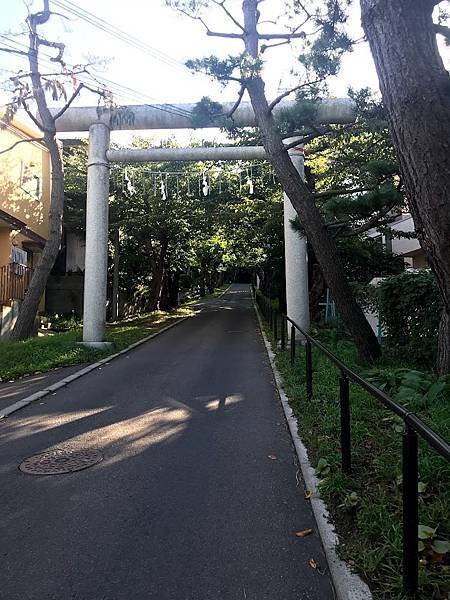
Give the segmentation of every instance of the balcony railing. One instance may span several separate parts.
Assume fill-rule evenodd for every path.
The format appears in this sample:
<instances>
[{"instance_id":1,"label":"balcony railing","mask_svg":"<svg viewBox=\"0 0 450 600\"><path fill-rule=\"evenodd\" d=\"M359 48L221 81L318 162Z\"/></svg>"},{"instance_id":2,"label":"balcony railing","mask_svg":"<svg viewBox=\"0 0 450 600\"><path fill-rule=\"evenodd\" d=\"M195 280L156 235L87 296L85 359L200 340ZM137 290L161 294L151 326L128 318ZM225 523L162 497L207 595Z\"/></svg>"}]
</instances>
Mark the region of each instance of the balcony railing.
<instances>
[{"instance_id":1,"label":"balcony railing","mask_svg":"<svg viewBox=\"0 0 450 600\"><path fill-rule=\"evenodd\" d=\"M7 304L14 300L23 300L30 283L33 272L33 269L16 263L12 263L0 267L0 304Z\"/></svg>"}]
</instances>

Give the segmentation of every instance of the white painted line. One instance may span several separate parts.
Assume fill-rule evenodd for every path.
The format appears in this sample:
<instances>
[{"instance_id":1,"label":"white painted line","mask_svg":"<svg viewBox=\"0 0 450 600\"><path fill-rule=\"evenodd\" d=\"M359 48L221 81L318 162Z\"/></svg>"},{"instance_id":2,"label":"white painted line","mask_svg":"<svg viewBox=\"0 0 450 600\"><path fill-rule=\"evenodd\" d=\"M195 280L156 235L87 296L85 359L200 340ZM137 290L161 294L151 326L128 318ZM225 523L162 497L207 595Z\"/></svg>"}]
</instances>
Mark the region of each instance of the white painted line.
<instances>
[{"instance_id":1,"label":"white painted line","mask_svg":"<svg viewBox=\"0 0 450 600\"><path fill-rule=\"evenodd\" d=\"M339 542L327 508L319 493L318 488L319 481L309 460L307 450L298 433L298 422L289 404L289 399L284 390L282 378L275 364L275 355L265 334L261 318L256 303L253 303L276 385L293 443L296 451L306 488L313 493L310 501L327 560L331 576L338 600L372 600L372 595L366 583L356 574L351 571L348 565L337 556L336 548Z\"/></svg>"}]
</instances>

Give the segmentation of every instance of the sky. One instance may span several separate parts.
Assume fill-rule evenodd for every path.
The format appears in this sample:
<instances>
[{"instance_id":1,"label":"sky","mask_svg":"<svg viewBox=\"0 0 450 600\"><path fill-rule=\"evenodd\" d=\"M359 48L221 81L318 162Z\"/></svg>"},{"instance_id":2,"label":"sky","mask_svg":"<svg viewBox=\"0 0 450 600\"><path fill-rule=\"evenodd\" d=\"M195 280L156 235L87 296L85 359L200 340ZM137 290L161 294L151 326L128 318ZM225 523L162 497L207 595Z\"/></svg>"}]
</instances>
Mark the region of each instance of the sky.
<instances>
[{"instance_id":1,"label":"sky","mask_svg":"<svg viewBox=\"0 0 450 600\"><path fill-rule=\"evenodd\" d=\"M203 26L165 6L164 0L100 0L51 0L51 9L66 16L54 16L42 29L48 39L62 41L66 44L65 58L70 64L95 63L95 73L113 82L112 89L116 91L115 100L119 104L166 103L195 102L205 95L221 101L236 99L236 84L226 89L202 75L192 75L183 65L187 59L213 54L222 56L242 50L241 40L226 40L206 36ZM359 43L353 52L345 57L340 74L329 82L330 94L337 97L346 95L348 87L360 88L365 87L378 88L376 73L367 43ZM290 71L296 61L296 48L295 44L268 51L264 70L268 98L274 98L292 82ZM11 38L22 30L27 11L25 0L0 0L1 34ZM142 42L144 48L135 48L67 11L69 5L84 9L99 17ZM2 81L19 68L24 68L23 59L0 52L0 77ZM350 15L349 28L354 40L362 37L358 2L354 2ZM210 29L232 31L222 12L218 9L209 16ZM265 19L272 19L283 5L283 0L273 0L262 5ZM182 140L217 137L217 130L198 133L176 132L176 138ZM76 103L80 105L95 105L98 99L86 91ZM236 17L240 15L241 0L227 0ZM41 0L29 0L33 10L41 7ZM156 141L167 136L167 132L152 133ZM19 43L26 43L26 36L13 37ZM263 26L268 30L280 27L268 24ZM0 42L12 43L0 37ZM57 6L60 1L66 7ZM117 84L130 89L118 88Z\"/></svg>"}]
</instances>

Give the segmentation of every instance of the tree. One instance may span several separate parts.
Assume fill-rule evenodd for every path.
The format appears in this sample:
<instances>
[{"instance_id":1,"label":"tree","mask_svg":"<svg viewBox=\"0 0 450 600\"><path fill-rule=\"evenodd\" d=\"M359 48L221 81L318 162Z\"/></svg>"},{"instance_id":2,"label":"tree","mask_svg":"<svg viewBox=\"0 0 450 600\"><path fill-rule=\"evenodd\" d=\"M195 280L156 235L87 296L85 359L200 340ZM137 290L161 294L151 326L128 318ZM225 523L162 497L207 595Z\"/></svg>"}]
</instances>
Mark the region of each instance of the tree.
<instances>
[{"instance_id":1,"label":"tree","mask_svg":"<svg viewBox=\"0 0 450 600\"><path fill-rule=\"evenodd\" d=\"M389 249L367 235L371 229L382 229L388 238L391 234L388 226L397 219L406 206L404 191L398 165L386 121L384 108L368 89L357 91L350 90L349 94L356 102L357 111L355 123L350 126L336 128L334 135L326 139L316 138L305 147L307 183L314 194L316 203L324 218L329 232L335 239L339 254L351 283L367 284L373 277L387 276L403 269L403 260L393 255ZM310 307L313 320L320 320L322 315L320 306L326 287L322 272L315 258L314 253L310 252L309 260L312 283L310 290ZM300 222L295 225L300 230Z\"/></svg>"},{"instance_id":2,"label":"tree","mask_svg":"<svg viewBox=\"0 0 450 600\"><path fill-rule=\"evenodd\" d=\"M56 121L70 106L83 88L92 89L84 83L75 83L77 74L86 72L85 67L69 68L63 57L65 48L63 43L55 42L46 39L37 30L50 20L52 13L49 6L49 0L44 0L42 11L29 14L27 20L29 35L29 45L27 51L9 49L0 47L0 51L22 55L28 59L29 69L27 73L20 72L11 79L13 90L13 100L8 104L4 120L11 121L18 109L24 109L28 116L43 134L41 139L49 151L51 164L51 198L50 203L48 237L38 264L35 269L10 338L14 340L22 340L31 335L40 300L44 292L49 275L54 264L60 247L64 201L64 184L62 159L59 145L56 138ZM55 65L55 72L42 74L39 62L39 53L42 46L55 50L55 56L50 59ZM49 110L47 94L55 101L65 100L64 106L54 113ZM72 94L68 98L64 82L67 78L72 81L74 88ZM29 103L34 100L37 107L38 116L33 115ZM106 92L99 90L91 90L106 98Z\"/></svg>"},{"instance_id":3,"label":"tree","mask_svg":"<svg viewBox=\"0 0 450 600\"><path fill-rule=\"evenodd\" d=\"M203 295L219 284L223 273L242 268L257 269L268 289L279 273L282 260L282 197L280 188L267 162L237 162L211 163L161 163L152 166L115 164L112 169L110 192L110 247L112 251L116 232L120 229L120 274L121 288L126 294L128 312L143 312L160 307L166 309L176 305L179 287ZM64 147L65 199L64 222L71 230L83 231L85 220L87 145ZM149 141L135 138L132 144L136 147L146 146ZM208 186L207 195L203 194L205 181ZM174 145L169 139L163 145Z\"/></svg>"},{"instance_id":4,"label":"tree","mask_svg":"<svg viewBox=\"0 0 450 600\"><path fill-rule=\"evenodd\" d=\"M371 361L381 353L378 341L355 298L347 279L342 263L338 260L336 246L315 203L313 194L299 176L289 157L287 149L282 140L298 132L289 127L290 122L297 127L309 122L317 132L321 128L314 124L314 105L310 102L299 103L299 110L283 124L276 123L272 109L289 94L303 92L302 99L308 99L308 90L316 90L315 86L321 83L329 73L336 72L340 54L348 47L349 41L339 26L346 20L338 0L327 1L325 11L310 13L301 2L294 2L295 25L283 32L263 33L259 31L261 0L243 0L243 24L232 15L224 1L200 2L190 0L186 2L177 1L171 3L192 16L201 20L207 30L207 35L240 40L244 45L244 53L221 60L214 56L198 61L191 62L190 66L200 69L221 81L238 83L240 87L236 108L247 90L266 152L276 174L297 212L311 244L341 316L353 338L362 358ZM297 39L306 39L306 32L300 30L307 22L314 23L320 32L303 56L303 63L315 72L315 79L308 78L270 102L266 97L264 81L262 77L262 54L273 47ZM199 11L207 4L216 5L224 11L235 30L231 32L217 32L210 29ZM226 116L232 117L233 111Z\"/></svg>"},{"instance_id":5,"label":"tree","mask_svg":"<svg viewBox=\"0 0 450 600\"><path fill-rule=\"evenodd\" d=\"M398 157L411 211L419 240L435 276L444 304L439 336L438 369L440 373L450 373L450 150L450 79L438 50L436 35L443 34L448 41L450 30L444 24L432 22L434 9L440 0L360 0L363 26L372 52L377 71L384 103L388 114L390 129Z\"/></svg>"}]
</instances>

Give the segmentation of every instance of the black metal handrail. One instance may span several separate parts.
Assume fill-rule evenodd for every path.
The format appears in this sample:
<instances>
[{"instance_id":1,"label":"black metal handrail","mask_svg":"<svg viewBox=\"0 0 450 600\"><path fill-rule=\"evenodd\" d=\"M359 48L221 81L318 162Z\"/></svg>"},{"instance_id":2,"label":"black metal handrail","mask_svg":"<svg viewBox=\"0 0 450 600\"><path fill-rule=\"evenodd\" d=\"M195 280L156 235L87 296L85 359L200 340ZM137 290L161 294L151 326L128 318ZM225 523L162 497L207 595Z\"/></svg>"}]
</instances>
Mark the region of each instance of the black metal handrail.
<instances>
[{"instance_id":1,"label":"black metal handrail","mask_svg":"<svg viewBox=\"0 0 450 600\"><path fill-rule=\"evenodd\" d=\"M417 598L419 565L418 542L418 527L419 523L418 508L419 501L418 490L418 435L446 460L450 462L450 444L412 412L396 402L381 390L352 370L321 343L304 330L293 320L273 307L272 301L260 292L256 293L252 285L253 297L270 326L276 341L280 332L282 350L286 349L288 324L291 324L290 339L290 347L291 363L294 363L296 351L296 330L302 335L305 341L306 396L308 400L312 399L313 389L312 348L315 347L331 361L340 371L339 385L341 444L341 460L342 470L347 474L351 474L351 421L349 379L357 384L378 400L388 409L404 420L405 428L403 438L402 459L403 483L403 585L406 596L411 599Z\"/></svg>"}]
</instances>

